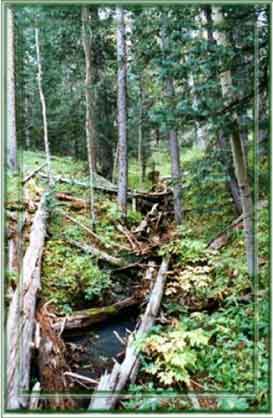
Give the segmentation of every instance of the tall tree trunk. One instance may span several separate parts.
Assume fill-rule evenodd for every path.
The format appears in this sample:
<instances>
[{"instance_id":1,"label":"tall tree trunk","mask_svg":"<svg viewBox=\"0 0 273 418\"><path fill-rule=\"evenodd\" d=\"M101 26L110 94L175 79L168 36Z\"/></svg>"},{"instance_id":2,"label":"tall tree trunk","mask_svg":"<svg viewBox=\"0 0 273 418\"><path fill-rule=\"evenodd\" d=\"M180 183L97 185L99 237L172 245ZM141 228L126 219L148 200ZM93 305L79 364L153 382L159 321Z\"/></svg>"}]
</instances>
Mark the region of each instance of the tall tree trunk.
<instances>
[{"instance_id":1,"label":"tall tree trunk","mask_svg":"<svg viewBox=\"0 0 273 418\"><path fill-rule=\"evenodd\" d=\"M31 112L31 108L29 105L29 98L26 94L25 99L25 136L25 140L26 148L29 149L30 149L30 137L29 122L31 119L29 116L30 110Z\"/></svg>"},{"instance_id":2,"label":"tall tree trunk","mask_svg":"<svg viewBox=\"0 0 273 418\"><path fill-rule=\"evenodd\" d=\"M251 277L255 274L256 263L255 256L254 236L253 213L253 205L247 172L246 158L243 143L240 134L240 128L238 116L234 111L232 118L232 122L233 130L231 136L231 144L235 171L239 186L244 219L245 240L248 272ZM232 100L232 80L230 70L220 73L220 79L223 98L227 104ZM213 6L212 13L215 25L222 25L224 21L223 15L220 7ZM216 30L216 39L218 46L227 47L226 35L222 32Z\"/></svg>"},{"instance_id":3,"label":"tall tree trunk","mask_svg":"<svg viewBox=\"0 0 273 418\"><path fill-rule=\"evenodd\" d=\"M143 144L143 96L142 81L140 78L139 83L139 113L138 134L138 161L140 173L140 182L141 184L144 180L145 174L144 169L144 165Z\"/></svg>"},{"instance_id":4,"label":"tall tree trunk","mask_svg":"<svg viewBox=\"0 0 273 418\"><path fill-rule=\"evenodd\" d=\"M90 189L90 196L91 218L93 228L95 224L94 193L94 173L96 170L96 143L95 114L95 106L94 83L95 79L94 74L94 68L92 68L92 48L90 36L88 36L88 30L87 28L90 15L87 6L82 6L81 12L82 22L82 39L85 56L85 88L86 110L86 139L89 169Z\"/></svg>"},{"instance_id":5,"label":"tall tree trunk","mask_svg":"<svg viewBox=\"0 0 273 418\"><path fill-rule=\"evenodd\" d=\"M201 125L201 123L200 122L196 120L195 122L196 138L196 144L199 149L205 149L206 145L205 131L205 127ZM192 91L192 99L194 107L197 108L198 104L197 96L195 90L195 84L194 79L192 73L189 73L188 82L189 86Z\"/></svg>"},{"instance_id":6,"label":"tall tree trunk","mask_svg":"<svg viewBox=\"0 0 273 418\"><path fill-rule=\"evenodd\" d=\"M217 138L217 145L219 149L220 153L220 160L228 177L228 179L226 183L228 191L229 191L233 199L236 210L239 216L242 212L242 207L241 203L240 192L237 181L232 164L232 158L229 145L226 140L226 137L222 131Z\"/></svg>"},{"instance_id":7,"label":"tall tree trunk","mask_svg":"<svg viewBox=\"0 0 273 418\"><path fill-rule=\"evenodd\" d=\"M36 48L37 58L38 72L37 76L39 93L40 94L40 98L42 109L43 122L44 130L44 143L47 163L47 167L48 175L49 185L52 185L52 179L51 162L48 135L47 115L46 104L42 86L42 69L40 53L39 36L39 30L37 27L35 30L35 36Z\"/></svg>"},{"instance_id":8,"label":"tall tree trunk","mask_svg":"<svg viewBox=\"0 0 273 418\"><path fill-rule=\"evenodd\" d=\"M127 139L127 115L126 92L127 65L126 48L126 40L124 16L124 11L122 7L116 7L117 29L117 49L118 71L118 75L117 79L118 85L118 100L117 104L118 108L118 131L119 153L118 187L118 203L123 217L125 218L127 214L127 199L128 177L128 162Z\"/></svg>"},{"instance_id":9,"label":"tall tree trunk","mask_svg":"<svg viewBox=\"0 0 273 418\"><path fill-rule=\"evenodd\" d=\"M16 157L16 120L15 97L15 52L14 31L13 10L9 6L7 9L7 52L8 50L7 59L7 163L8 167L12 170L16 170L17 166Z\"/></svg>"},{"instance_id":10,"label":"tall tree trunk","mask_svg":"<svg viewBox=\"0 0 273 418\"><path fill-rule=\"evenodd\" d=\"M222 128L216 133L217 139L217 145L223 156L221 160L225 169L226 174L228 177L227 184L227 188L233 200L236 210L238 214L242 213L242 207L239 188L233 165L232 160L231 150L224 132ZM206 26L206 38L209 44L213 48L216 44L216 40L214 39L213 28L213 24L211 6L204 6L203 11L201 15L201 20ZM213 77L217 80L217 73L215 69L213 72ZM217 94L219 94L218 90L222 89L219 81L219 86L217 86Z\"/></svg>"},{"instance_id":11,"label":"tall tree trunk","mask_svg":"<svg viewBox=\"0 0 273 418\"><path fill-rule=\"evenodd\" d=\"M174 126L168 133L171 158L171 168L173 184L174 202L175 216L176 224L178 225L182 223L182 215L181 192L181 181L180 152L177 135L176 129ZM165 13L162 17L162 30L161 34L163 54L166 55L169 48L169 42L167 32L167 16ZM166 95L170 98L174 98L175 94L173 79L169 76L166 79Z\"/></svg>"}]
</instances>

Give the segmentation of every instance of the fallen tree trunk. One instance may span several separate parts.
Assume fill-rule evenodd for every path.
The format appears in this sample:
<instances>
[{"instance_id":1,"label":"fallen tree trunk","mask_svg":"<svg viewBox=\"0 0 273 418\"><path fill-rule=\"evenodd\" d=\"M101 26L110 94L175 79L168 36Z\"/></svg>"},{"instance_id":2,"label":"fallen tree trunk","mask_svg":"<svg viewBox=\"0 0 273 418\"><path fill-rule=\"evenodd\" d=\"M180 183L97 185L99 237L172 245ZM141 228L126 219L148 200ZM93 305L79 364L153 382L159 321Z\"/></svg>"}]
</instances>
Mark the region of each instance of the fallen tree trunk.
<instances>
[{"instance_id":1,"label":"fallen tree trunk","mask_svg":"<svg viewBox=\"0 0 273 418\"><path fill-rule=\"evenodd\" d=\"M116 361L111 373L105 372L101 378L94 395L93 394L88 410L108 410L114 408L118 400L121 396L120 391L123 390L130 378L136 376L139 365L138 350L133 343L133 334L131 334L129 338L124 360L121 364ZM161 266L151 293L149 302L139 327L135 334L135 339L138 339L146 334L152 327L158 314L160 306L166 279L166 275L169 263L168 259L163 259ZM101 391L110 391L109 395L105 395L103 396L98 393Z\"/></svg>"},{"instance_id":2,"label":"fallen tree trunk","mask_svg":"<svg viewBox=\"0 0 273 418\"><path fill-rule=\"evenodd\" d=\"M35 169L23 179L22 183L23 185L25 184L32 178L42 170L47 164L47 162L44 163L37 168Z\"/></svg>"},{"instance_id":3,"label":"fallen tree trunk","mask_svg":"<svg viewBox=\"0 0 273 418\"><path fill-rule=\"evenodd\" d=\"M172 191L168 190L159 192L150 192L136 191L128 190L128 198L132 199L133 198L140 198L145 199L152 200L153 204L158 202L158 200L163 198L172 196ZM85 188L89 188L90 186L88 182L84 182L77 180L69 179L59 176L54 176L53 178L54 182L60 182L66 184L79 186ZM103 192L117 194L118 190L117 186L113 184L104 185L94 184L94 188ZM40 177L47 179L47 175L43 174L40 174Z\"/></svg>"},{"instance_id":4,"label":"fallen tree trunk","mask_svg":"<svg viewBox=\"0 0 273 418\"><path fill-rule=\"evenodd\" d=\"M85 200L80 198L76 198L66 193L58 192L56 194L56 198L60 200L70 202L72 208L75 209L84 209L88 207L88 202Z\"/></svg>"},{"instance_id":5,"label":"fallen tree trunk","mask_svg":"<svg viewBox=\"0 0 273 418\"><path fill-rule=\"evenodd\" d=\"M114 304L104 307L92 308L74 312L71 316L63 318L59 318L53 327L56 330L61 330L62 328L65 330L69 330L88 327L96 323L102 322L116 315L126 308L134 306L140 304L140 297L132 296Z\"/></svg>"},{"instance_id":6,"label":"fallen tree trunk","mask_svg":"<svg viewBox=\"0 0 273 418\"><path fill-rule=\"evenodd\" d=\"M242 213L240 216L236 218L233 222L226 227L219 233L216 236L216 237L209 241L208 246L209 248L214 249L219 249L223 247L228 241L229 236L229 230L230 230L239 226L238 225L244 221L244 216ZM260 210L268 206L268 202L265 200L261 200L257 202L255 210Z\"/></svg>"},{"instance_id":7,"label":"fallen tree trunk","mask_svg":"<svg viewBox=\"0 0 273 418\"><path fill-rule=\"evenodd\" d=\"M74 240L70 239L65 236L64 235L64 239L73 246L77 247L78 249L97 258L105 261L115 266L121 267L125 267L126 263L123 259L112 256L90 244L88 245L81 244Z\"/></svg>"},{"instance_id":8,"label":"fallen tree trunk","mask_svg":"<svg viewBox=\"0 0 273 418\"><path fill-rule=\"evenodd\" d=\"M31 347L34 324L34 318L37 292L40 286L40 267L46 232L46 228L48 213L46 203L46 194L44 194L34 217L29 240L29 244L23 260L22 271L20 277L20 283L17 287L12 299L9 309L7 321L7 408L14 409L28 406L29 395L21 395L18 393L29 390L30 380Z\"/></svg>"}]
</instances>

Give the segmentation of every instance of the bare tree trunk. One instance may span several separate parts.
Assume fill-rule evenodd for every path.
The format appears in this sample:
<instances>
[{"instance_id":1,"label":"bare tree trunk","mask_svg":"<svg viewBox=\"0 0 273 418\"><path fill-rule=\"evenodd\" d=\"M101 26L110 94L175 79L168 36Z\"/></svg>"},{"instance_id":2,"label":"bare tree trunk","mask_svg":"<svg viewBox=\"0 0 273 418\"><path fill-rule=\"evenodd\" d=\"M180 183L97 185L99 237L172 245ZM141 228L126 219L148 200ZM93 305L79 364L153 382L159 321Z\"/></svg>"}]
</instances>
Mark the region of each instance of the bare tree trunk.
<instances>
[{"instance_id":1,"label":"bare tree trunk","mask_svg":"<svg viewBox=\"0 0 273 418\"><path fill-rule=\"evenodd\" d=\"M20 396L20 392L28 391L30 388L30 375L31 347L34 325L34 318L37 292L40 286L40 266L46 231L47 214L46 197L44 194L34 218L30 236L29 246L23 259L22 272L20 278L20 282L13 296L9 309L7 323L7 408L14 409L28 406L28 395Z\"/></svg>"},{"instance_id":2,"label":"bare tree trunk","mask_svg":"<svg viewBox=\"0 0 273 418\"><path fill-rule=\"evenodd\" d=\"M234 166L239 186L244 219L245 240L248 271L249 275L253 276L255 273L256 262L255 257L254 234L253 215L253 205L247 171L247 167L244 146L240 133L240 127L237 113L233 113L232 118L233 131L231 135L231 145L232 149ZM228 104L232 99L232 83L231 72L228 70L220 74L220 79L223 98ZM221 25L225 21L220 7L213 6L213 20L216 25ZM225 47L227 46L226 36L223 32L217 31L216 34L216 40L218 45Z\"/></svg>"},{"instance_id":3,"label":"bare tree trunk","mask_svg":"<svg viewBox=\"0 0 273 418\"><path fill-rule=\"evenodd\" d=\"M143 144L143 97L142 82L140 78L139 85L139 114L138 135L138 159L140 174L140 185L144 180L144 175L145 177L144 169L144 165Z\"/></svg>"},{"instance_id":4,"label":"bare tree trunk","mask_svg":"<svg viewBox=\"0 0 273 418\"><path fill-rule=\"evenodd\" d=\"M122 7L116 7L117 31L117 50L118 72L117 83L118 81L118 99L117 103L118 109L118 124L119 158L118 183L118 203L123 217L125 218L127 214L127 199L128 177L128 163L127 140L127 115L126 92L127 65L126 48L126 40L124 16L124 11Z\"/></svg>"},{"instance_id":5,"label":"bare tree trunk","mask_svg":"<svg viewBox=\"0 0 273 418\"><path fill-rule=\"evenodd\" d=\"M206 148L206 146L205 127L201 125L199 121L195 121L196 137L196 144L198 148L202 149L202 150ZM189 76L188 81L189 85L192 90L192 98L193 104L197 109L198 103L197 96L195 90L195 86L194 79L192 73L189 73Z\"/></svg>"},{"instance_id":6,"label":"bare tree trunk","mask_svg":"<svg viewBox=\"0 0 273 418\"><path fill-rule=\"evenodd\" d=\"M8 34L7 39L7 48L8 52L7 57L7 163L8 167L12 170L16 170L17 166L16 155L17 148L16 143L16 123L15 92L15 51L14 32L13 11L10 6L7 9L7 30Z\"/></svg>"},{"instance_id":7,"label":"bare tree trunk","mask_svg":"<svg viewBox=\"0 0 273 418\"><path fill-rule=\"evenodd\" d=\"M29 98L26 94L25 99L25 134L26 148L29 149L30 149L30 137L29 122L30 118L29 117L29 113L31 109L31 108L29 105Z\"/></svg>"},{"instance_id":8,"label":"bare tree trunk","mask_svg":"<svg viewBox=\"0 0 273 418\"><path fill-rule=\"evenodd\" d=\"M87 27L90 15L86 6L82 6L81 12L82 20L82 39L85 56L85 69L86 73L85 84L86 112L86 137L89 168L90 188L90 199L91 215L92 227L95 223L94 194L94 172L96 172L96 139L95 116L95 106L94 83L95 79L94 74L94 68L92 68L92 46L90 36L88 36Z\"/></svg>"},{"instance_id":9,"label":"bare tree trunk","mask_svg":"<svg viewBox=\"0 0 273 418\"><path fill-rule=\"evenodd\" d=\"M220 160L223 165L228 178L227 182L226 182L228 190L232 196L235 207L238 214L242 214L242 208L239 188L232 164L231 156L230 148L229 150L229 145L226 140L226 138L223 132L218 134L217 143L220 153Z\"/></svg>"},{"instance_id":10,"label":"bare tree trunk","mask_svg":"<svg viewBox=\"0 0 273 418\"><path fill-rule=\"evenodd\" d=\"M238 214L241 214L242 208L239 188L235 173L232 162L229 157L231 156L229 144L226 143L226 137L222 129L216 132L217 138L217 145L223 156L224 157L220 157L222 163L225 168L226 175L228 176L227 184L227 188L231 195L234 202L235 207ZM205 36L208 41L210 46L213 47L216 43L213 32L213 23L211 10L211 6L204 6L203 12L201 14L201 18L202 22L206 27L205 31L206 35ZM215 69L213 72L213 76L216 80L218 76ZM222 88L219 82L219 90Z\"/></svg>"},{"instance_id":11,"label":"bare tree trunk","mask_svg":"<svg viewBox=\"0 0 273 418\"><path fill-rule=\"evenodd\" d=\"M39 30L37 27L35 30L35 36L36 48L37 58L38 72L37 76L39 93L40 94L40 98L42 109L43 122L44 128L44 141L46 157L47 162L47 166L49 185L52 185L53 180L52 179L51 162L48 135L47 115L46 104L42 86L42 70L40 54L39 37Z\"/></svg>"},{"instance_id":12,"label":"bare tree trunk","mask_svg":"<svg viewBox=\"0 0 273 418\"><path fill-rule=\"evenodd\" d=\"M175 218L177 226L182 223L182 215L181 192L181 181L180 152L177 135L176 129L173 127L169 132L169 143L171 158L171 167L173 184L174 202ZM167 15L163 15L162 24L162 30L161 34L162 44L163 53L165 54L169 49L169 43L166 26L167 22ZM169 75L166 79L166 95L170 98L174 97L175 95L173 80Z\"/></svg>"},{"instance_id":13,"label":"bare tree trunk","mask_svg":"<svg viewBox=\"0 0 273 418\"><path fill-rule=\"evenodd\" d=\"M117 168L119 157L119 142L117 142L115 153L114 160L112 176L112 183L115 184L116 184L117 177L116 173L117 175Z\"/></svg>"}]
</instances>

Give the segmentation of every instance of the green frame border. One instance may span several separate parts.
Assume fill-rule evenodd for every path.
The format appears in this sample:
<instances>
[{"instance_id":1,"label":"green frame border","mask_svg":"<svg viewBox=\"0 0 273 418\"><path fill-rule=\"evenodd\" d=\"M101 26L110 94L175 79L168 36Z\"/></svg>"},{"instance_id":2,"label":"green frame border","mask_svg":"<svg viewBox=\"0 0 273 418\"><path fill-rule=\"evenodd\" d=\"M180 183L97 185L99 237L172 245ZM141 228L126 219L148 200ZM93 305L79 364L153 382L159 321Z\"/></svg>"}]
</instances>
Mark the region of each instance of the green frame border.
<instances>
[{"instance_id":1,"label":"green frame border","mask_svg":"<svg viewBox=\"0 0 273 418\"><path fill-rule=\"evenodd\" d=\"M269 53L270 63L269 95L270 109L270 147L269 163L272 171L272 76L272 26L273 6L271 0L213 0L215 1L199 0L186 1L180 0L172 0L168 1L164 0L121 0L117 1L111 0L73 0L1 0L1 21L2 25L1 38L1 45L5 45L1 50L1 83L2 91L6 92L6 43L7 39L6 24L6 10L9 5L20 5L24 6L38 4L51 6L55 5L66 6L64 5L79 6L83 4L98 4L104 6L109 6L118 4L127 5L142 5L148 7L166 5L170 6L183 5L213 4L226 5L253 5L260 4L269 5L270 9L270 49ZM99 412L82 412L70 411L59 413L46 411L40 412L25 411L15 412L6 412L4 408L4 391L1 385L1 411L4 417L18 417L23 415L39 417L47 414L51 417L74 416L78 415L91 417L96 416L132 416L132 412L119 412L113 411L109 413ZM227 411L220 412L220 410L207 412L207 410L181 412L177 411L167 412L134 412L134 416L144 416L153 414L155 416L189 416L209 416L213 415L224 416L228 414L239 416L246 416L247 413L253 416L271 416L272 408L272 369L269 378L269 385L271 389L270 408L270 412L253 413L249 412ZM2 94L1 107L1 130L2 138L6 138L6 115L5 96ZM4 335L4 323L5 313L1 312L1 322L2 326L1 341L1 366L5 365L5 354L3 349ZM270 237L272 233L272 188L273 186L272 173L269 172L270 183L271 189L269 193L270 198ZM5 219L4 214L4 198L1 201L1 224L2 238L4 238ZM2 169L1 184L1 196L4 196L5 190L5 173ZM5 140L1 141L1 161L3 165L5 154ZM5 266L5 241L1 257L2 266ZM205 397L209 396L216 397L214 393L198 394L198 396ZM272 259L269 261L269 274L272 278ZM188 398L186 394L182 394L172 393L173 398L179 396ZM272 361L272 343L271 338L270 339L270 365ZM4 307L4 292L2 285L1 290L1 300ZM270 281L269 292L272 302L272 289ZM270 254L272 258L272 243L270 239ZM270 306L271 318L271 327L272 325L272 304ZM230 397L235 395L225 393L226 397ZM254 151L254 159L256 163L256 151ZM253 145L257 145L255 137ZM272 336L272 330L270 327L270 337ZM248 397L243 395L239 395L241 398ZM144 394L138 394L139 398ZM153 394L147 394L148 398ZM83 398L83 394L78 396ZM255 176L255 185L257 180Z\"/></svg>"}]
</instances>

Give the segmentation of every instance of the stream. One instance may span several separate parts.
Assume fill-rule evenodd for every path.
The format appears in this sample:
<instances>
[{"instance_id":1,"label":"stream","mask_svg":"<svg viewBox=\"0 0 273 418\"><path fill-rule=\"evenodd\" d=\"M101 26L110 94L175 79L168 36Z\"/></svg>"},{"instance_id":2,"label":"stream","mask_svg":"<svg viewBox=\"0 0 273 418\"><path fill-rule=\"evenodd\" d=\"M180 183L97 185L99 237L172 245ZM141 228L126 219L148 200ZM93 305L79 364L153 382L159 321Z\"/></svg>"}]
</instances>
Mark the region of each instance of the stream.
<instances>
[{"instance_id":1,"label":"stream","mask_svg":"<svg viewBox=\"0 0 273 418\"><path fill-rule=\"evenodd\" d=\"M67 348L71 368L73 372L98 380L105 369L110 371L114 363L113 357L120 362L122 361L124 354L125 347L115 334L115 332L126 342L129 332L135 330L138 313L138 308L130 309L113 318L88 329L64 333L63 338Z\"/></svg>"}]
</instances>

